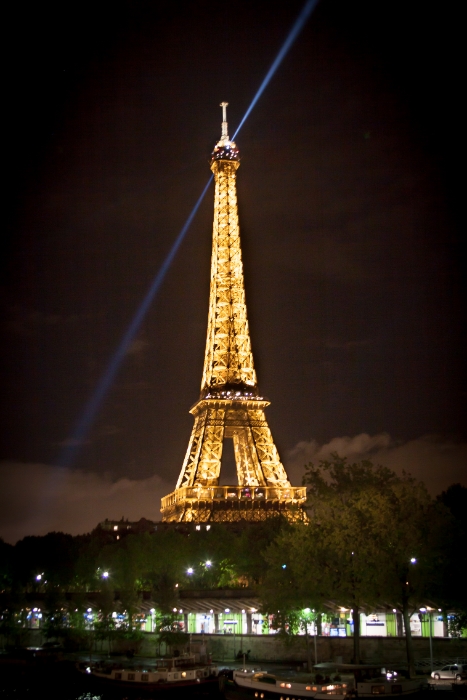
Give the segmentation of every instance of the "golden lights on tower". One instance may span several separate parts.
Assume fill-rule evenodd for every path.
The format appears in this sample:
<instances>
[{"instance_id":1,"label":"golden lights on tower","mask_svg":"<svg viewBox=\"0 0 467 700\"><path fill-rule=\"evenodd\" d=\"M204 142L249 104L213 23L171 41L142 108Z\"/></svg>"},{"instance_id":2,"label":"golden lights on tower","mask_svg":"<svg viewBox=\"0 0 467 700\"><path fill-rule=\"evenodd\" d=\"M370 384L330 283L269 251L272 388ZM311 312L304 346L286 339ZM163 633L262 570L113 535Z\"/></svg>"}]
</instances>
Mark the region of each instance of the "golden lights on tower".
<instances>
[{"instance_id":1,"label":"golden lights on tower","mask_svg":"<svg viewBox=\"0 0 467 700\"><path fill-rule=\"evenodd\" d=\"M182 468L175 491L162 499L162 519L166 521L219 522L245 520L258 521L280 513L293 520L301 517L301 506L306 498L305 487L292 487L282 464L264 413L269 403L258 394L247 316L237 203L236 172L240 164L237 145L229 139L226 109L228 103L222 102L223 117L221 137L212 152L211 165L215 181L213 236L208 325L200 398L190 411L195 421ZM233 439L238 485L219 486L223 447L225 439Z\"/></svg>"}]
</instances>

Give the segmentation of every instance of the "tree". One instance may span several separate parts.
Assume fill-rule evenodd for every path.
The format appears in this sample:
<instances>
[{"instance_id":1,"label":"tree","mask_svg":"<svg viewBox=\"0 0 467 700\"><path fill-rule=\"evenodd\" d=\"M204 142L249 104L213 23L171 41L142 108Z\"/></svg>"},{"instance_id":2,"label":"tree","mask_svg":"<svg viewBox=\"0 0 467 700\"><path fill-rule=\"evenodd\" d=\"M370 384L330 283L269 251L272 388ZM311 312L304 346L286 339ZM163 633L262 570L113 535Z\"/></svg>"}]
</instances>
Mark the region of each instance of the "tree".
<instances>
[{"instance_id":1,"label":"tree","mask_svg":"<svg viewBox=\"0 0 467 700\"><path fill-rule=\"evenodd\" d=\"M348 464L346 459L334 454L331 461L322 461L317 468L311 463L306 467L303 481L308 487L307 505L310 518L310 528L313 540L319 543L322 586L328 586L334 599L351 610L353 624L354 662L360 663L360 615L363 606L374 606L380 597L381 587L379 572L381 553L380 544L374 534L374 512L373 504L378 494L387 493L397 478L391 471L382 467L375 467L370 461Z\"/></svg>"},{"instance_id":2,"label":"tree","mask_svg":"<svg viewBox=\"0 0 467 700\"><path fill-rule=\"evenodd\" d=\"M261 522L249 523L235 539L225 556L232 561L239 578L250 586L258 586L267 577L267 569L263 555L277 536L287 524L287 520L280 515Z\"/></svg>"},{"instance_id":3,"label":"tree","mask_svg":"<svg viewBox=\"0 0 467 700\"><path fill-rule=\"evenodd\" d=\"M415 671L412 638L410 627L410 616L426 605L426 601L431 600L440 604L439 596L446 557L445 538L451 527L451 519L445 508L430 497L424 485L405 473L385 492L379 494L375 501L373 524L374 535L379 547L381 567L380 576L382 598L401 611L404 623L409 674L413 675Z\"/></svg>"},{"instance_id":4,"label":"tree","mask_svg":"<svg viewBox=\"0 0 467 700\"><path fill-rule=\"evenodd\" d=\"M271 616L273 628L287 639L300 631L304 633L307 650L308 668L311 669L311 648L309 632L310 624L315 623L315 634L320 631L322 614L325 610L325 604L329 597L329 581L324 565L327 555L324 549L316 539L310 523L283 523L275 539L263 552L263 556L258 557L262 570L262 578L258 588L262 611Z\"/></svg>"},{"instance_id":5,"label":"tree","mask_svg":"<svg viewBox=\"0 0 467 700\"><path fill-rule=\"evenodd\" d=\"M17 542L14 548L14 561L15 585L19 585L28 590L36 590L47 582L49 586L53 586L64 590L73 586L74 576L74 566L77 554L73 536L60 532L51 532L42 537L36 536L28 536ZM42 576L39 580L35 577Z\"/></svg>"},{"instance_id":6,"label":"tree","mask_svg":"<svg viewBox=\"0 0 467 700\"><path fill-rule=\"evenodd\" d=\"M4 591L10 589L13 577L13 565L14 547L6 542L0 537L0 590Z\"/></svg>"},{"instance_id":7,"label":"tree","mask_svg":"<svg viewBox=\"0 0 467 700\"><path fill-rule=\"evenodd\" d=\"M172 613L168 613L162 614L158 612L156 615L155 626L157 637L157 641L159 648L159 656L161 653L161 644L165 644L166 652L172 654L185 648L189 641L190 637L187 633L182 631L177 616Z\"/></svg>"},{"instance_id":8,"label":"tree","mask_svg":"<svg viewBox=\"0 0 467 700\"><path fill-rule=\"evenodd\" d=\"M464 544L467 537L467 488L458 483L452 485L438 496L436 500L439 505L447 509L451 517L450 527L446 530L443 545L444 560L442 570L442 579L440 583L440 588L436 593L436 597L441 601L443 610L456 610L458 614L455 621L456 631L462 625L467 629L467 589L462 572L467 570L467 552Z\"/></svg>"},{"instance_id":9,"label":"tree","mask_svg":"<svg viewBox=\"0 0 467 700\"><path fill-rule=\"evenodd\" d=\"M267 605L271 610L273 599L279 610L291 610L306 606L322 612L326 601L330 600L351 610L353 619L354 661L360 662L360 613L362 609L375 607L380 601L389 602L402 611L406 636L409 673L415 672L410 629L410 614L425 603L428 589L434 590L440 562L439 536L446 522L444 511L436 506L423 485L408 475L399 476L387 469L367 461L350 464L335 453L330 461L323 461L317 466L310 464L306 467L304 482L308 487L308 522L283 528L275 543L266 551L266 558L277 580L276 588L270 587Z\"/></svg>"}]
</instances>

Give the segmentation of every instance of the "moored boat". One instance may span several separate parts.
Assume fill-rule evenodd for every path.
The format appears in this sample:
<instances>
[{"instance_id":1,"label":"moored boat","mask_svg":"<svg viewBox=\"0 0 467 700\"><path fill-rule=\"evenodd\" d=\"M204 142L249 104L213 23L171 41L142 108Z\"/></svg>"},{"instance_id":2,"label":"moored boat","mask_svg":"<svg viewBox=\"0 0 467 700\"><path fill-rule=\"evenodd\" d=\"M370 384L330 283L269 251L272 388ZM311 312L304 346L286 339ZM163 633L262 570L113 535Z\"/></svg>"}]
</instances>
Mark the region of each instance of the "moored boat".
<instances>
[{"instance_id":1,"label":"moored boat","mask_svg":"<svg viewBox=\"0 0 467 700\"><path fill-rule=\"evenodd\" d=\"M418 694L424 689L425 683L416 679L412 679L399 678L391 676L382 675L378 677L356 683L356 695L363 698L370 697L377 695L389 695L398 697L402 696Z\"/></svg>"},{"instance_id":2,"label":"moored boat","mask_svg":"<svg viewBox=\"0 0 467 700\"><path fill-rule=\"evenodd\" d=\"M426 679L408 679L394 671L384 667L380 664L341 664L324 663L318 664L315 668L324 672L336 672L346 674L353 674L354 678L352 685L352 694L358 697L365 698L377 695L389 695L397 697L409 695L416 695L428 689L428 685Z\"/></svg>"},{"instance_id":3,"label":"moored boat","mask_svg":"<svg viewBox=\"0 0 467 700\"><path fill-rule=\"evenodd\" d=\"M194 655L186 655L164 659L157 659L142 665L124 668L121 664L82 664L80 670L85 673L96 682L115 687L143 691L166 691L183 687L190 687L195 688L208 684L217 685L218 667L209 663L198 663Z\"/></svg>"},{"instance_id":4,"label":"moored boat","mask_svg":"<svg viewBox=\"0 0 467 700\"><path fill-rule=\"evenodd\" d=\"M230 672L227 677L219 676L220 686L227 700L247 700L251 698L258 700L303 700L310 698L317 700L348 700L353 697L368 698L377 695L388 695L395 697L419 694L427 688L426 680L408 679L399 676L394 672L378 670L373 666L361 666L347 665L339 670L354 672L354 679L352 683L324 681L319 683L297 677L283 678L270 673L244 670Z\"/></svg>"},{"instance_id":5,"label":"moored boat","mask_svg":"<svg viewBox=\"0 0 467 700\"><path fill-rule=\"evenodd\" d=\"M316 684L300 678L282 678L271 673L245 670L237 670L224 677L220 676L220 687L227 700L245 700L252 698L259 700L303 700L311 698L321 698L325 700L328 696L335 695L344 698L347 694L347 685L343 683L324 683ZM337 700L337 698L329 698L329 700Z\"/></svg>"}]
</instances>

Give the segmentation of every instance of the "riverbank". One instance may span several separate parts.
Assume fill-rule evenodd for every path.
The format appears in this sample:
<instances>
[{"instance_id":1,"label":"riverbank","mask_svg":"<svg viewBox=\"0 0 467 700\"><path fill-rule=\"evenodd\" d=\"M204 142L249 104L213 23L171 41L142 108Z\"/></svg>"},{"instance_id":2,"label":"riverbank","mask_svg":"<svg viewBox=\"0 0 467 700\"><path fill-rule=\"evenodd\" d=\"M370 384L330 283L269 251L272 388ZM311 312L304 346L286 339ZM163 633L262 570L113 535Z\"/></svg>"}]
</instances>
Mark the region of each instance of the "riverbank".
<instances>
[{"instance_id":1,"label":"riverbank","mask_svg":"<svg viewBox=\"0 0 467 700\"><path fill-rule=\"evenodd\" d=\"M311 648L307 649L305 636L296 636L285 641L277 635L191 634L191 642L204 644L212 657L224 663L228 663L234 661L239 651L250 651L249 660L253 662L304 664L310 653L312 662L316 663L314 637L309 638ZM360 639L361 661L365 663L388 663L394 665L404 664L406 660L406 642L404 637L366 637ZM351 663L353 654L353 637L317 637L316 642L317 662L326 662ZM467 658L467 638L432 638L432 656L436 665L448 663L459 658ZM144 657L154 657L157 648L154 634L147 632L136 646L123 642L111 648L109 652L119 652L123 654L133 651ZM416 663L421 668L430 669L430 639L425 637L413 637L413 644ZM22 646L39 647L47 641L40 630L27 630ZM108 643L104 641L93 644L92 653L109 654Z\"/></svg>"}]
</instances>

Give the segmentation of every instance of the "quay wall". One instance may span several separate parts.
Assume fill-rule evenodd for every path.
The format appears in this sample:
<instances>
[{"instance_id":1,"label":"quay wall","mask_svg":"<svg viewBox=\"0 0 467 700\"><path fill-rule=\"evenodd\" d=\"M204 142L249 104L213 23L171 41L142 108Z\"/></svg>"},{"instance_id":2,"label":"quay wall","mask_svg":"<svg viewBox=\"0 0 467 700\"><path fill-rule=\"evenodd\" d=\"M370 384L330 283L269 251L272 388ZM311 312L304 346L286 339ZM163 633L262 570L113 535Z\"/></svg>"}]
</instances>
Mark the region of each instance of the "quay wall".
<instances>
[{"instance_id":1,"label":"quay wall","mask_svg":"<svg viewBox=\"0 0 467 700\"><path fill-rule=\"evenodd\" d=\"M305 636L297 636L287 644L273 635L243 635L240 642L237 636L235 643L236 653L240 648L245 652L250 650L249 662L293 662L302 663L307 660L307 649ZM373 663L402 664L406 663L406 643L403 637L375 637L362 637L360 643L362 663ZM333 637L318 637L317 642L318 662L351 663L353 652L353 639L349 637L345 638ZM445 659L467 657L467 639L447 638L433 638L433 659L441 662ZM205 635L204 639L214 659L225 662L234 660L234 641L232 635ZM429 638L413 638L415 661L430 660ZM310 637L310 656L314 663L314 639ZM203 635L192 635L192 641L203 641Z\"/></svg>"},{"instance_id":2,"label":"quay wall","mask_svg":"<svg viewBox=\"0 0 467 700\"><path fill-rule=\"evenodd\" d=\"M298 636L286 643L275 635L246 635L238 636L219 634L191 634L191 642L203 642L214 660L224 663L233 663L239 650L250 651L249 662L289 663L300 664L306 662L308 655L305 636ZM370 637L366 636L360 639L361 657L362 663L379 663L405 665L406 661L405 637ZM353 650L353 638L318 637L317 642L318 662L351 663ZM432 638L434 665L451 661L459 657L467 658L467 638ZM428 671L430 654L429 638L413 637L413 643L416 662L425 661ZM136 650L138 655L154 657L158 653L155 634L146 632L142 643ZM27 638L23 642L25 646L41 646L46 640L40 630L28 630ZM123 652L132 647L131 643L123 641L112 649ZM99 642L93 651L107 653L108 647L106 642ZM310 659L314 663L314 638L310 636Z\"/></svg>"}]
</instances>

